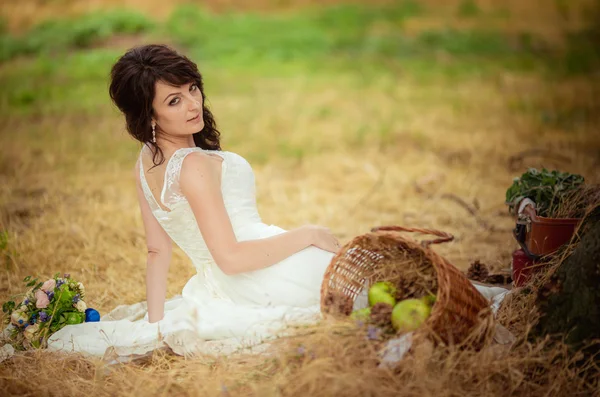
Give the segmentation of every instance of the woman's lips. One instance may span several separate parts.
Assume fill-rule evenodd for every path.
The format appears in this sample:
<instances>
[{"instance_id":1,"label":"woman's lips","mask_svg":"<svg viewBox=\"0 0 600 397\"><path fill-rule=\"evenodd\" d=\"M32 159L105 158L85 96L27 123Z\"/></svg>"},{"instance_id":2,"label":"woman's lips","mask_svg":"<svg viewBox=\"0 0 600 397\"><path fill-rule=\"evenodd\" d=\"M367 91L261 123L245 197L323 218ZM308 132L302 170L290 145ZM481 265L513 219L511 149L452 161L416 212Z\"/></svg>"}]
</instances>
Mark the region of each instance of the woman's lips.
<instances>
[{"instance_id":1,"label":"woman's lips","mask_svg":"<svg viewBox=\"0 0 600 397\"><path fill-rule=\"evenodd\" d=\"M196 122L200 120L200 114L197 115L197 116L189 120L188 121L188 122L192 122L192 123Z\"/></svg>"}]
</instances>

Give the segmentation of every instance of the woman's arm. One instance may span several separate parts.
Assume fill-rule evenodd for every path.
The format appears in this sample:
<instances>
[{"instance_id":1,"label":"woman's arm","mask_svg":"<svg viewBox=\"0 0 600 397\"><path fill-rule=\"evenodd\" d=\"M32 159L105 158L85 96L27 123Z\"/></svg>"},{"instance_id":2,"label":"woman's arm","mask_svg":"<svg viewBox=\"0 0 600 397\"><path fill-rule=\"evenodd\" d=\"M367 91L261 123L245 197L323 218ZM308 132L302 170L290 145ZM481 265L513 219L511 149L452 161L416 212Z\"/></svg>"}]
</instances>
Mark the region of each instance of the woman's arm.
<instances>
[{"instance_id":1,"label":"woman's arm","mask_svg":"<svg viewBox=\"0 0 600 397\"><path fill-rule=\"evenodd\" d=\"M140 179L140 165L138 160L135 167L135 171L136 189L145 231L147 248L148 249L146 277L146 291L149 322L153 323L162 319L164 315L164 305L166 297L166 292L167 276L171 258L172 250L172 241L152 213L142 189Z\"/></svg>"},{"instance_id":2,"label":"woman's arm","mask_svg":"<svg viewBox=\"0 0 600 397\"><path fill-rule=\"evenodd\" d=\"M269 238L238 242L236 238L228 215L224 205L219 178L221 171L220 161L203 153L193 152L184 158L180 176L180 186L192 209L204 240L215 262L225 274L231 275L266 268L313 244L315 232L310 228L302 227Z\"/></svg>"}]
</instances>

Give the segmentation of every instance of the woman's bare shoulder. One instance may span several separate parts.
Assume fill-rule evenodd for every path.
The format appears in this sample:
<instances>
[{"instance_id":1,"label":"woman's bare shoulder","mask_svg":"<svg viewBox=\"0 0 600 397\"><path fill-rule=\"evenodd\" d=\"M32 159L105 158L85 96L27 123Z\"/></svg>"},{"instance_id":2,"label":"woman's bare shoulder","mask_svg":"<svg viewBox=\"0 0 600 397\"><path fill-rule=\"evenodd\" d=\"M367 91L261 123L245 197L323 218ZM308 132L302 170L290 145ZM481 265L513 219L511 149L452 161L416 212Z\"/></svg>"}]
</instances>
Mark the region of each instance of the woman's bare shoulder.
<instances>
[{"instance_id":1,"label":"woman's bare shoulder","mask_svg":"<svg viewBox=\"0 0 600 397\"><path fill-rule=\"evenodd\" d=\"M187 155L183 160L181 168L181 174L187 173L185 174L193 173L195 174L199 172L211 172L224 160L218 156L213 155L199 151L193 151Z\"/></svg>"},{"instance_id":2,"label":"woman's bare shoulder","mask_svg":"<svg viewBox=\"0 0 600 397\"><path fill-rule=\"evenodd\" d=\"M180 183L182 187L187 183L197 182L199 178L213 177L217 175L217 172L221 165L222 159L200 151L195 151L187 154L182 163L180 174Z\"/></svg>"}]
</instances>

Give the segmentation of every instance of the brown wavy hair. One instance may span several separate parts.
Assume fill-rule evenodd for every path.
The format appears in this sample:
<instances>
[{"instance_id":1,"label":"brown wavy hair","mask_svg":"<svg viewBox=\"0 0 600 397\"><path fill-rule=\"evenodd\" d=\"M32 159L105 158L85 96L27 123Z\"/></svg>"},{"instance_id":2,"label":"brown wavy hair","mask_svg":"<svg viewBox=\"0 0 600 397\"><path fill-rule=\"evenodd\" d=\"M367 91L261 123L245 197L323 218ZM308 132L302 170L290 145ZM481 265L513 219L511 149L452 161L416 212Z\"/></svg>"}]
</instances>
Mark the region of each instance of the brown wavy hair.
<instances>
[{"instance_id":1,"label":"brown wavy hair","mask_svg":"<svg viewBox=\"0 0 600 397\"><path fill-rule=\"evenodd\" d=\"M192 136L196 146L207 150L221 150L220 143L220 133L217 129L214 117L206 105L206 98L203 86L202 77L195 63L166 45L152 44L131 48L114 64L111 70L111 80L109 91L111 99L125 116L127 130L132 137L143 144L149 144L154 148L153 162L155 166L162 164L165 159L162 151L152 140L151 118L153 114L152 104L155 94L155 82L160 81L177 86L192 83L196 83L201 92L203 100L203 113L204 127Z\"/></svg>"}]
</instances>

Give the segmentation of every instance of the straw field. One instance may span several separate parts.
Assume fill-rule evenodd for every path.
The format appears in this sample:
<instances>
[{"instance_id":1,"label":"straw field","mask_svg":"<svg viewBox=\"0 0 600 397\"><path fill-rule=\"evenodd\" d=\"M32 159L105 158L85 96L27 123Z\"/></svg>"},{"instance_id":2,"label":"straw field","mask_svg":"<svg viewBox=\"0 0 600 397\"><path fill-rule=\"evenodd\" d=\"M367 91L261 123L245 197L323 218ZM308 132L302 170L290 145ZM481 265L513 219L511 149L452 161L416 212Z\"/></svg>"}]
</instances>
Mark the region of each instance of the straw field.
<instances>
[{"instance_id":1,"label":"straw field","mask_svg":"<svg viewBox=\"0 0 600 397\"><path fill-rule=\"evenodd\" d=\"M509 269L511 254L517 247L510 233L513 224L503 200L507 187L529 167L546 167L581 174L591 183L600 183L600 140L597 128L600 117L599 56L587 42L600 36L595 1L380 1L372 2L254 1L158 2L150 1L40 2L27 0L3 2L0 65L0 225L4 240L0 248L0 301L23 291L22 279L30 274L44 278L59 272L69 273L87 286L88 304L104 314L116 306L145 300L145 242L132 171L141 146L127 136L123 119L111 103L107 91L109 66L131 45L153 42L169 43L196 60L204 78L207 98L222 135L222 147L246 157L256 173L258 209L264 222L290 228L309 223L329 226L343 243L377 225L399 225L440 229L456 236L455 242L434 248L463 271L476 259L499 271ZM0 365L0 395L45 395L319 396L594 395L600 386L564 347L544 341L518 343L515 347L492 346L479 352L422 346L394 370L377 368L377 352L361 330L348 323L329 323L302 329L274 344L268 355L185 359L160 352L134 363L107 366L102 360L37 352L22 354ZM520 339L527 333L531 302L513 298L501 319ZM178 294L195 269L176 247L170 269L167 296ZM75 33L63 17L80 21Z\"/></svg>"}]
</instances>

